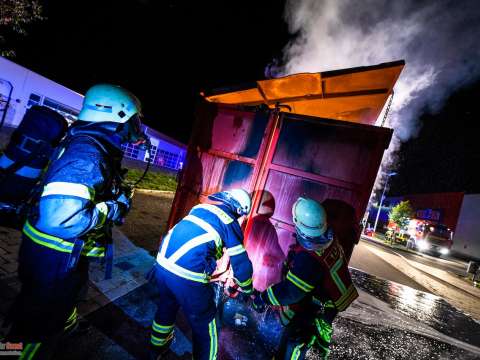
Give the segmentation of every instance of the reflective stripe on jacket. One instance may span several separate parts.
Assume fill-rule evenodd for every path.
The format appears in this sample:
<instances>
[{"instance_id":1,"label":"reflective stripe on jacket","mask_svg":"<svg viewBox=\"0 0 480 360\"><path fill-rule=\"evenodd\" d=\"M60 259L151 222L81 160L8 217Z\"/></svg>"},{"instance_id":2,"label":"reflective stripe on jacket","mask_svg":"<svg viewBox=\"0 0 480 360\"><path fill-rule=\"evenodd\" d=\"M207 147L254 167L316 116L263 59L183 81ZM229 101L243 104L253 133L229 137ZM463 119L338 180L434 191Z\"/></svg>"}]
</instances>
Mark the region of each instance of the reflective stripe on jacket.
<instances>
[{"instance_id":1,"label":"reflective stripe on jacket","mask_svg":"<svg viewBox=\"0 0 480 360\"><path fill-rule=\"evenodd\" d=\"M104 246L102 232L109 210L105 200L113 198L112 188L117 171L116 166L120 166L121 151L113 143L108 145L108 149L113 150L107 154L106 149L93 134L87 136L73 136L60 145L64 148L51 163L45 175L37 204L33 208L32 213L24 227L23 231L25 235L38 244L63 252L71 252L72 243L77 239L81 239L84 244L81 251L81 255L98 257L104 255ZM102 144L108 142L102 134Z\"/></svg>"},{"instance_id":2,"label":"reflective stripe on jacket","mask_svg":"<svg viewBox=\"0 0 480 360\"><path fill-rule=\"evenodd\" d=\"M272 305L277 306L284 306L291 305L285 315L290 318L293 314L293 310L301 310L305 303L301 301L308 297L312 303L324 304L328 303L333 305L337 311L343 311L358 297L358 293L354 286L349 273L347 263L342 250L336 239L324 252L314 253L306 250L297 245L293 250L293 255L289 263L287 276L283 281L268 288L262 296Z\"/></svg>"},{"instance_id":3,"label":"reflective stripe on jacket","mask_svg":"<svg viewBox=\"0 0 480 360\"><path fill-rule=\"evenodd\" d=\"M238 284L248 292L251 291L252 278L252 266L243 245L243 235L240 227L234 216L227 207L222 205L201 204L192 208L189 214L173 227L164 238L157 257L157 261L161 266L180 277L197 282L207 283L211 275L216 268L216 262L222 255L224 246L231 260L233 271Z\"/></svg>"}]
</instances>

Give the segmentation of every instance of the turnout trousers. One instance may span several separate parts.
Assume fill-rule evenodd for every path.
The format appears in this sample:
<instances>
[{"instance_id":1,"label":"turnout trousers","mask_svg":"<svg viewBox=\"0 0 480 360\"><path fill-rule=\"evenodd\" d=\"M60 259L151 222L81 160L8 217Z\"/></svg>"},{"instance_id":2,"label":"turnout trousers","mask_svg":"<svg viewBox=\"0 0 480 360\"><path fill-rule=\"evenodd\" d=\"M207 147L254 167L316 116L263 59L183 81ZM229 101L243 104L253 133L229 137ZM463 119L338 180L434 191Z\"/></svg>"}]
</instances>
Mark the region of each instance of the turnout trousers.
<instances>
[{"instance_id":1,"label":"turnout trousers","mask_svg":"<svg viewBox=\"0 0 480 360\"><path fill-rule=\"evenodd\" d=\"M18 271L21 284L21 290L12 307L6 322L12 325L7 337L8 341L23 342L24 348L21 358L30 359L42 359L49 358L54 351L57 341L64 332L70 330L77 324L77 311L76 306L80 293L86 289L88 278L88 260L81 257L76 267L67 271L67 264L71 254L57 251L38 244L24 235L19 253L19 267Z\"/></svg>"},{"instance_id":2,"label":"turnout trousers","mask_svg":"<svg viewBox=\"0 0 480 360\"><path fill-rule=\"evenodd\" d=\"M217 359L218 345L217 327L215 318L216 310L214 299L214 291L211 284L197 282L185 279L174 274L165 269L156 263L150 275L150 281L152 281L158 290L160 296L157 311L152 326L151 343L153 347L169 346L173 336L176 314L181 307L192 329L193 345L193 359L198 360L212 360Z\"/></svg>"}]
</instances>

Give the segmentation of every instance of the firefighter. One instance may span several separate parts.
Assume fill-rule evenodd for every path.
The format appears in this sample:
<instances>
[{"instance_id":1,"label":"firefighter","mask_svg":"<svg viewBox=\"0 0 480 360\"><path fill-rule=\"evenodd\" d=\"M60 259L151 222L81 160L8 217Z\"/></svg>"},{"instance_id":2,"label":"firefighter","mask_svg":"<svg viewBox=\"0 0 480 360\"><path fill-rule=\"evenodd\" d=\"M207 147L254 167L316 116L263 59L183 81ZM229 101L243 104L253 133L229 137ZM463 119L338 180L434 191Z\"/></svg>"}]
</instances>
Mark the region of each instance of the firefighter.
<instances>
[{"instance_id":1,"label":"firefighter","mask_svg":"<svg viewBox=\"0 0 480 360\"><path fill-rule=\"evenodd\" d=\"M12 325L8 337L11 341L20 341L24 343L23 357L29 359L36 357L45 358L51 356L59 339L67 332L71 332L78 325L76 303L81 291L86 289L88 278L88 263L90 258L97 258L111 255L111 223L121 223L131 207L130 194L121 189L121 162L122 156L121 143L139 143L145 140L141 130L141 111L139 99L122 87L106 84L97 84L87 91L78 120L70 128L66 137L58 147L38 189L38 198L33 206L23 227L22 241L19 253L19 276L22 286L9 317Z\"/></svg>"},{"instance_id":2,"label":"firefighter","mask_svg":"<svg viewBox=\"0 0 480 360\"><path fill-rule=\"evenodd\" d=\"M252 294L252 265L243 246L243 235L239 222L241 218L249 213L251 206L251 197L244 189L233 189L209 195L209 199L214 201L214 204L200 204L192 208L190 212L167 233L160 247L156 263L151 273L151 279L160 294L157 311L152 325L151 342L152 358L158 358L167 351L173 339L175 321L177 310L181 307L192 329L193 339L193 359L198 360L212 360L217 358L218 342L217 325L215 319L216 310L213 287L209 282L209 278L216 268L216 260L221 257L224 247L229 256L236 284L247 294Z\"/></svg>"},{"instance_id":3,"label":"firefighter","mask_svg":"<svg viewBox=\"0 0 480 360\"><path fill-rule=\"evenodd\" d=\"M304 359L307 350L311 347L317 348L323 358L328 357L330 343L333 332L332 323L337 313L346 309L358 296L348 271L347 262L342 249L332 230L327 224L327 216L324 207L314 200L300 197L293 206L292 212L296 233L296 242L291 248L286 261L286 274L284 280L268 288L263 293L257 293L253 300L252 305L256 311L263 311L266 306L272 306L279 309L281 322L286 327L276 359Z\"/></svg>"}]
</instances>

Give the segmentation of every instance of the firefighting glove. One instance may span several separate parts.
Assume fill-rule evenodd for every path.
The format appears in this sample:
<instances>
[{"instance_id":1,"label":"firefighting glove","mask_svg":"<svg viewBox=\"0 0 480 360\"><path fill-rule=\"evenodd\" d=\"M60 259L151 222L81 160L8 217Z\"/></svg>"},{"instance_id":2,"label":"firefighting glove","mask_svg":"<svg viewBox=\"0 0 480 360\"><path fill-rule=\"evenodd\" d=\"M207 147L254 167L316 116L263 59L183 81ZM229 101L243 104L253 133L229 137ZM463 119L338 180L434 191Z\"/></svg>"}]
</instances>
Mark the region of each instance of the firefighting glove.
<instances>
[{"instance_id":1,"label":"firefighting glove","mask_svg":"<svg viewBox=\"0 0 480 360\"><path fill-rule=\"evenodd\" d=\"M126 216L130 209L131 204L131 200L125 197L123 199L121 196L116 200L110 200L105 202L108 208L107 220L112 222L116 225L122 225L124 221L125 216Z\"/></svg>"},{"instance_id":2,"label":"firefighting glove","mask_svg":"<svg viewBox=\"0 0 480 360\"><path fill-rule=\"evenodd\" d=\"M315 327L315 334L312 338L312 342L308 345L315 347L319 352L323 359L327 359L330 351L329 349L333 333L333 326L323 319L316 318L314 321Z\"/></svg>"},{"instance_id":3,"label":"firefighting glove","mask_svg":"<svg viewBox=\"0 0 480 360\"><path fill-rule=\"evenodd\" d=\"M135 187L130 185L122 184L120 187L120 192L126 196L128 198L132 199L134 195L135 189Z\"/></svg>"},{"instance_id":4,"label":"firefighting glove","mask_svg":"<svg viewBox=\"0 0 480 360\"><path fill-rule=\"evenodd\" d=\"M124 217L130 210L132 205L132 198L127 194L123 192L118 196L116 200L123 208Z\"/></svg>"},{"instance_id":5,"label":"firefighting glove","mask_svg":"<svg viewBox=\"0 0 480 360\"><path fill-rule=\"evenodd\" d=\"M255 290L252 296L252 307L256 312L260 313L264 312L267 306L267 304L264 300L261 293L259 291Z\"/></svg>"}]
</instances>

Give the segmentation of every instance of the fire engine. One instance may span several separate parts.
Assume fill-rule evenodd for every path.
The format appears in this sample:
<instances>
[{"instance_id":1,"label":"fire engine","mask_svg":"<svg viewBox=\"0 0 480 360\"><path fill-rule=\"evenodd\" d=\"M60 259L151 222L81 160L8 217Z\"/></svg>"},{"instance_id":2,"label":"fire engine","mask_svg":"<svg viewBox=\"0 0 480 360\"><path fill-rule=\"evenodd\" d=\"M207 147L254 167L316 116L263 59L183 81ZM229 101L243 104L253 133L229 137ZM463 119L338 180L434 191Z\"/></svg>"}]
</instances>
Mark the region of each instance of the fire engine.
<instances>
[{"instance_id":1,"label":"fire engine","mask_svg":"<svg viewBox=\"0 0 480 360\"><path fill-rule=\"evenodd\" d=\"M397 224L389 221L386 237L391 240L394 235L396 242L404 243L408 249L416 250L422 252L431 253L437 255L445 255L449 253L453 243L453 232L446 225L427 220L411 219L406 229L400 229Z\"/></svg>"},{"instance_id":2,"label":"fire engine","mask_svg":"<svg viewBox=\"0 0 480 360\"><path fill-rule=\"evenodd\" d=\"M429 221L412 219L410 222L408 230L410 237L407 243L407 248L416 249L422 252L429 252L438 255L445 255L449 253L453 243L452 239L453 235L452 231L446 225Z\"/></svg>"}]
</instances>

